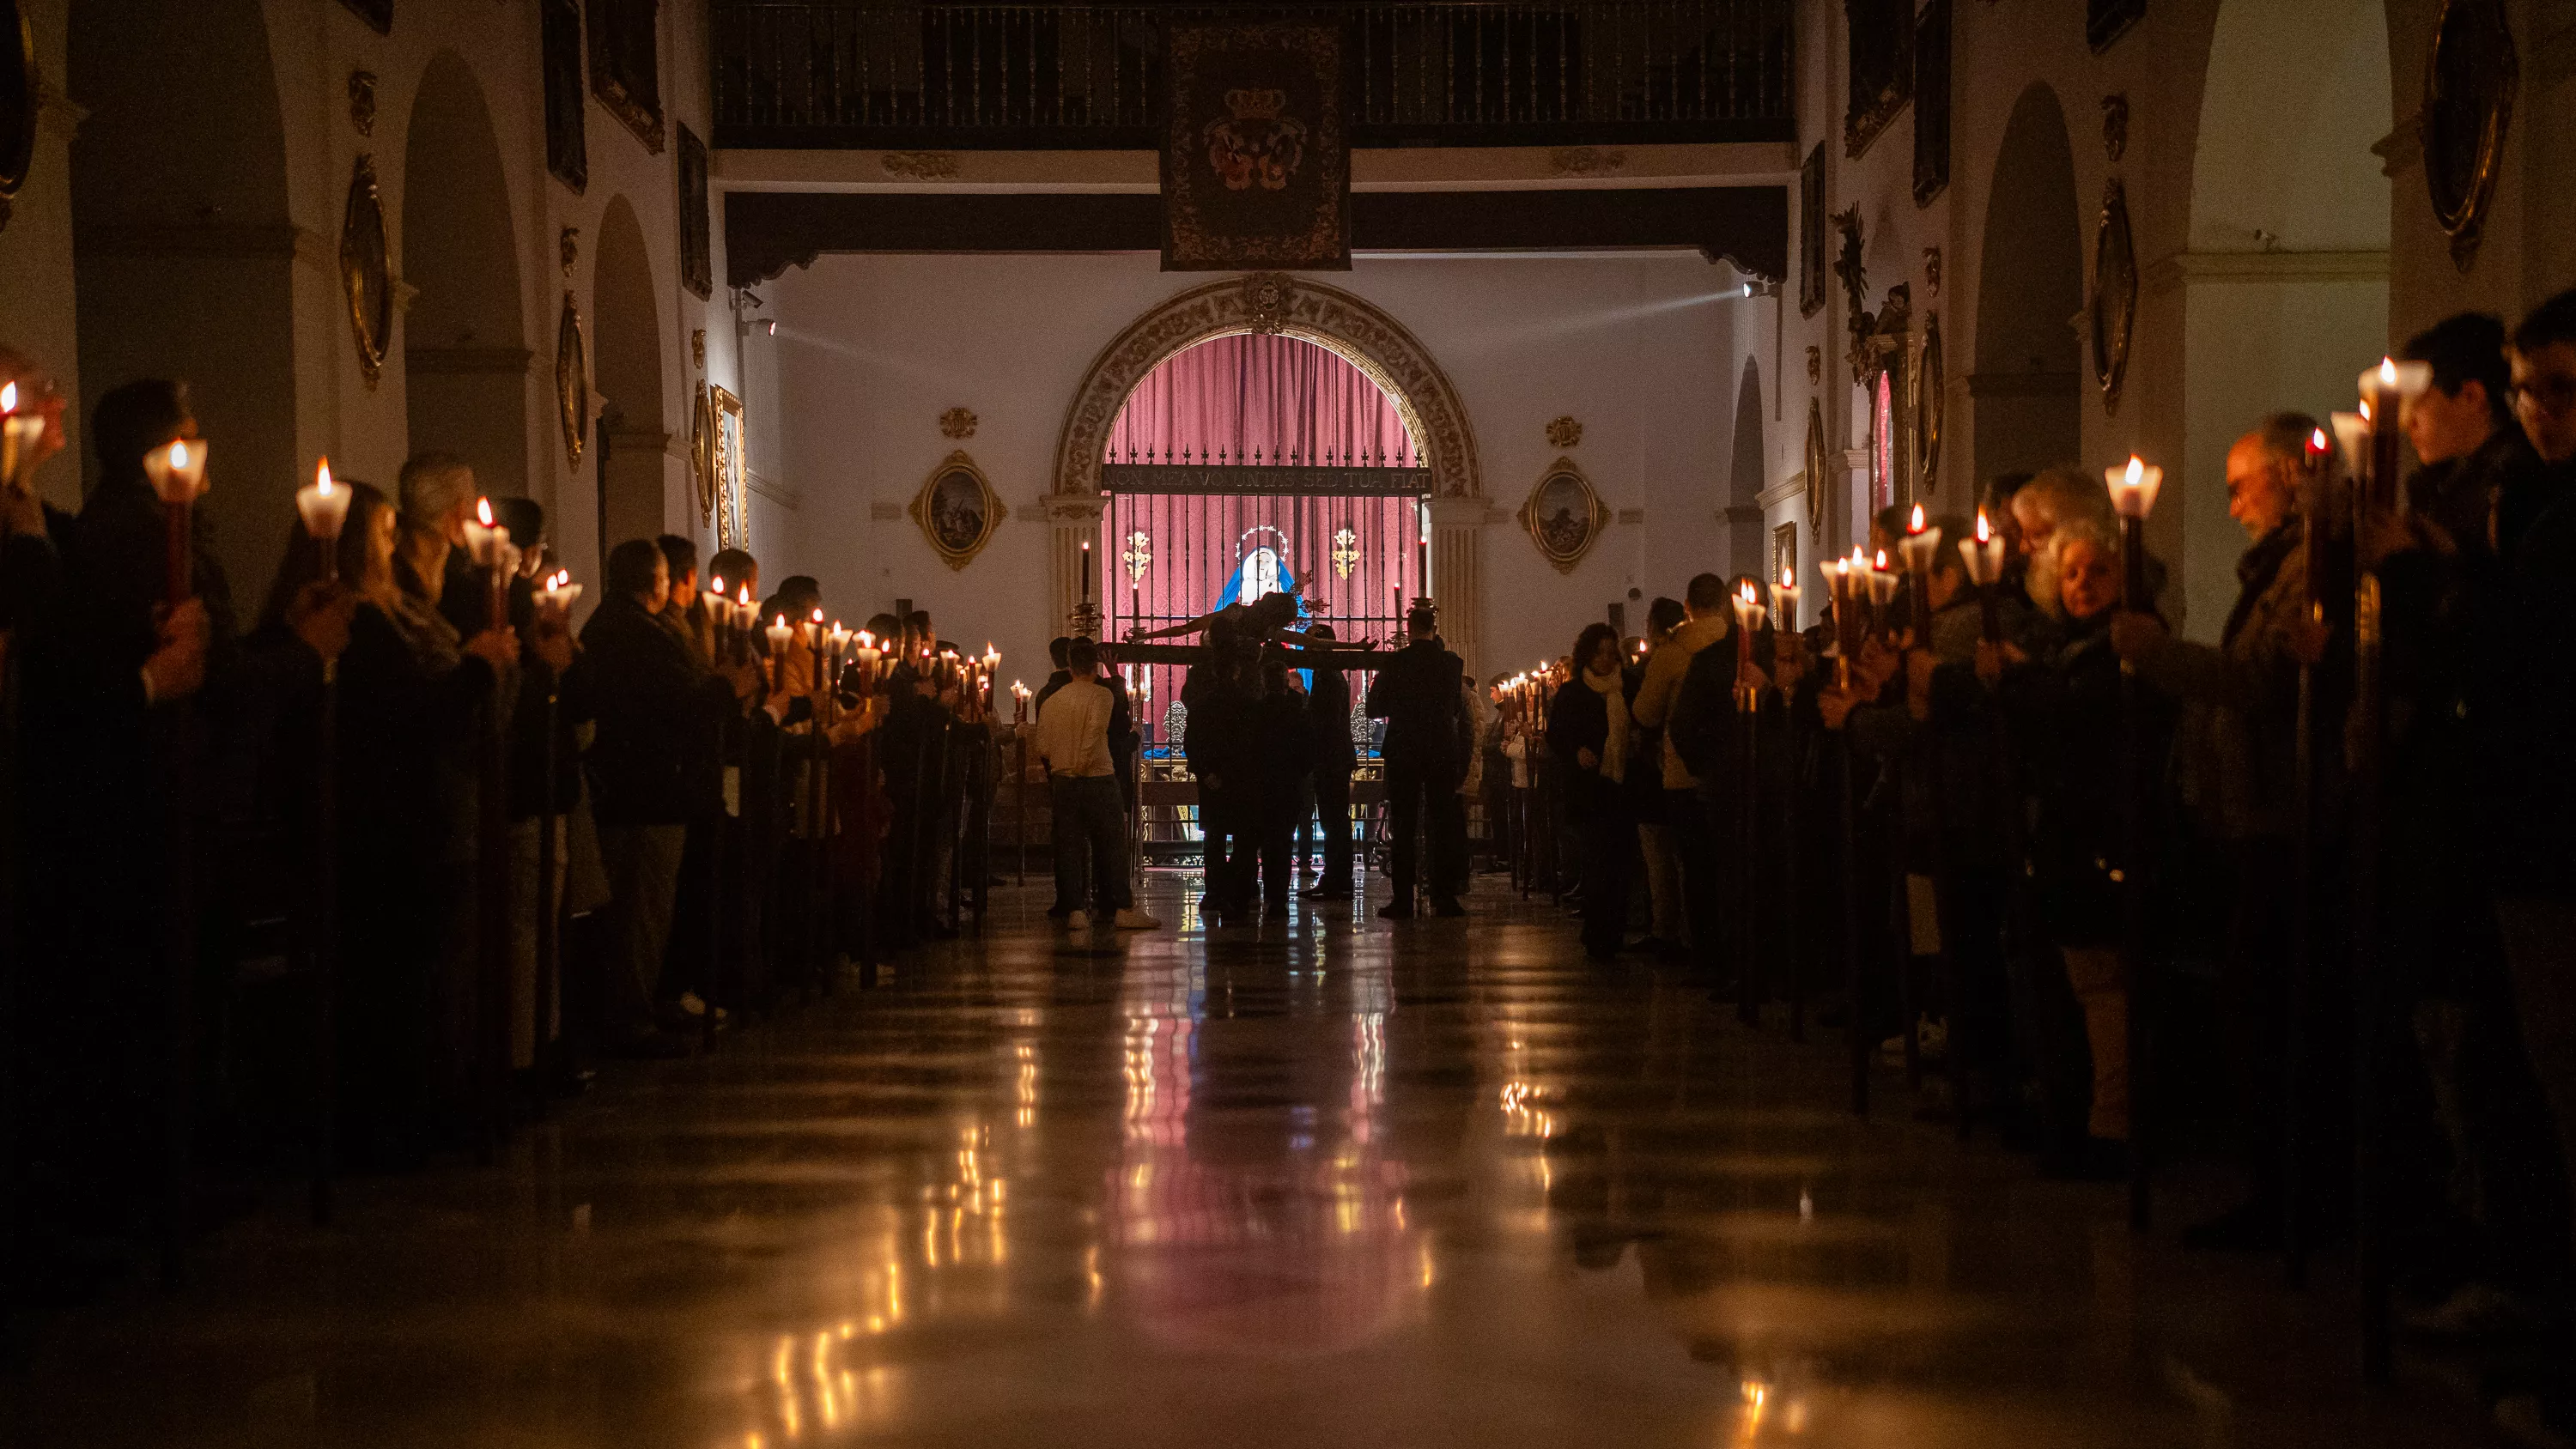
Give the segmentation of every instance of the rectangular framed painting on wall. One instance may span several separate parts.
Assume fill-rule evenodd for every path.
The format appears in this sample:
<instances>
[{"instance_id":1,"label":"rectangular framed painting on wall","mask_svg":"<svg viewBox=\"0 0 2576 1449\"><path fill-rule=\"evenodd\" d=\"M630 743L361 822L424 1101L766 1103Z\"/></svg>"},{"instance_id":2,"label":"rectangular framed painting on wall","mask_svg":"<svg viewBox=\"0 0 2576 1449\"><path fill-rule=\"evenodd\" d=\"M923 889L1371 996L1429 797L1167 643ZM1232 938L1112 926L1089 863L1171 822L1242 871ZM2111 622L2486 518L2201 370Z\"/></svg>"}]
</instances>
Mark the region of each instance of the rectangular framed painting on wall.
<instances>
[{"instance_id":1,"label":"rectangular framed painting on wall","mask_svg":"<svg viewBox=\"0 0 2576 1449\"><path fill-rule=\"evenodd\" d=\"M711 299L713 290L708 155L705 145L684 123L676 127L678 147L679 258L682 284L701 299Z\"/></svg>"},{"instance_id":2,"label":"rectangular framed painting on wall","mask_svg":"<svg viewBox=\"0 0 2576 1449\"><path fill-rule=\"evenodd\" d=\"M1811 316L1824 306L1827 296L1825 169L1825 145L1820 140L1811 150L1801 171L1799 234L1799 304L1802 316Z\"/></svg>"},{"instance_id":3,"label":"rectangular framed painting on wall","mask_svg":"<svg viewBox=\"0 0 2576 1449\"><path fill-rule=\"evenodd\" d=\"M1918 207L1930 204L1949 184L1951 164L1951 0L1930 0L1919 18L1915 40L1915 122L1913 168L1913 195Z\"/></svg>"},{"instance_id":4,"label":"rectangular framed painting on wall","mask_svg":"<svg viewBox=\"0 0 2576 1449\"><path fill-rule=\"evenodd\" d=\"M393 0L342 0L344 6L380 34L391 34L393 21Z\"/></svg>"},{"instance_id":5,"label":"rectangular framed painting on wall","mask_svg":"<svg viewBox=\"0 0 2576 1449\"><path fill-rule=\"evenodd\" d=\"M548 171L577 194L585 193L587 180L585 93L580 0L541 0L541 48Z\"/></svg>"},{"instance_id":6,"label":"rectangular framed painting on wall","mask_svg":"<svg viewBox=\"0 0 2576 1449\"><path fill-rule=\"evenodd\" d=\"M658 0L587 0L591 92L641 140L650 154L660 154L665 145L664 118L658 78Z\"/></svg>"},{"instance_id":7,"label":"rectangular framed painting on wall","mask_svg":"<svg viewBox=\"0 0 2576 1449\"><path fill-rule=\"evenodd\" d=\"M1845 0L1847 30L1849 91L1845 125L1846 155L1860 157L1913 98L1914 0Z\"/></svg>"},{"instance_id":8,"label":"rectangular framed painting on wall","mask_svg":"<svg viewBox=\"0 0 2576 1449\"><path fill-rule=\"evenodd\" d=\"M719 385L710 389L715 424L712 461L716 487L715 519L718 547L748 548L747 467L742 400Z\"/></svg>"},{"instance_id":9,"label":"rectangular framed painting on wall","mask_svg":"<svg viewBox=\"0 0 2576 1449\"><path fill-rule=\"evenodd\" d=\"M1340 25L1213 22L1172 25L1165 45L1166 117L1160 160L1163 223L1162 268L1167 271L1278 268L1349 270L1350 163L1343 113L1344 71Z\"/></svg>"}]
</instances>

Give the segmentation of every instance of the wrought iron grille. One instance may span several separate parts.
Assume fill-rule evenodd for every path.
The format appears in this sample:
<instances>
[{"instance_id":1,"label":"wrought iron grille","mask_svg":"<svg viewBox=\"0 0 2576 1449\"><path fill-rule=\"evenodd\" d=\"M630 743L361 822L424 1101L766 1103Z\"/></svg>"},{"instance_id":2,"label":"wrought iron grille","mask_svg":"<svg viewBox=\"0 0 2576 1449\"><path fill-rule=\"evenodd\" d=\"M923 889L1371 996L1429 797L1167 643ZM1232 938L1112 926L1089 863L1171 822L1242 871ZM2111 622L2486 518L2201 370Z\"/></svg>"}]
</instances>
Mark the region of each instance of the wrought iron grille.
<instances>
[{"instance_id":1,"label":"wrought iron grille","mask_svg":"<svg viewBox=\"0 0 2576 1449\"><path fill-rule=\"evenodd\" d=\"M870 0L715 0L711 22L716 145L728 148L1154 148L1158 142L1163 31L1179 19L1322 20L1342 24L1351 137L1356 146L1790 140L1794 133L1791 41L1794 0L1571 0L1556 5L1423 0L1278 5L930 4Z\"/></svg>"}]
</instances>

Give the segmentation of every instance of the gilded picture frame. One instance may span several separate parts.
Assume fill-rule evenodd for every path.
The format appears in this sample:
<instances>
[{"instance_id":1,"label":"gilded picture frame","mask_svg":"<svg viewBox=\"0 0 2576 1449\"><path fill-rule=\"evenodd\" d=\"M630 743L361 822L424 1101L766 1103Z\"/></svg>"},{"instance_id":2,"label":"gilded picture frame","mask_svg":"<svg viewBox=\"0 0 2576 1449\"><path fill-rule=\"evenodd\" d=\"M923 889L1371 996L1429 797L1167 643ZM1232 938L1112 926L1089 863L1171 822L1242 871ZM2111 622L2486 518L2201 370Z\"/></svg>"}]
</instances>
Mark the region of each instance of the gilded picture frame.
<instances>
[{"instance_id":1,"label":"gilded picture frame","mask_svg":"<svg viewBox=\"0 0 2576 1449\"><path fill-rule=\"evenodd\" d=\"M1913 396L1916 493L1927 496L1938 489L1943 433L1946 382L1945 352L1937 312L1926 316L1920 357L1913 378Z\"/></svg>"},{"instance_id":2,"label":"gilded picture frame","mask_svg":"<svg viewBox=\"0 0 2576 1449\"><path fill-rule=\"evenodd\" d=\"M1595 544L1611 520L1611 513L1590 482L1570 457L1560 456L1541 474L1521 508L1518 517L1540 553L1559 573L1570 574Z\"/></svg>"},{"instance_id":3,"label":"gilded picture frame","mask_svg":"<svg viewBox=\"0 0 2576 1449\"><path fill-rule=\"evenodd\" d=\"M394 16L394 0L342 0L343 6L379 34L391 35Z\"/></svg>"},{"instance_id":4,"label":"gilded picture frame","mask_svg":"<svg viewBox=\"0 0 2576 1449\"><path fill-rule=\"evenodd\" d=\"M750 547L748 504L748 467L744 404L740 398L718 384L708 388L708 409L711 431L710 473L714 481L714 524L719 547Z\"/></svg>"},{"instance_id":5,"label":"gilded picture frame","mask_svg":"<svg viewBox=\"0 0 2576 1449\"><path fill-rule=\"evenodd\" d=\"M1848 101L1845 122L1846 157L1860 158L1913 99L1915 20L1913 0L1844 0L1847 44Z\"/></svg>"},{"instance_id":6,"label":"gilded picture frame","mask_svg":"<svg viewBox=\"0 0 2576 1449\"><path fill-rule=\"evenodd\" d=\"M689 438L691 473L703 525L714 523L718 491L717 450L717 422L709 385L701 380L695 385Z\"/></svg>"},{"instance_id":7,"label":"gilded picture frame","mask_svg":"<svg viewBox=\"0 0 2576 1449\"><path fill-rule=\"evenodd\" d=\"M13 203L31 171L40 111L38 66L31 21L21 0L0 0L0 26L6 27L11 44L8 54L0 59L0 227L6 226Z\"/></svg>"},{"instance_id":8,"label":"gilded picture frame","mask_svg":"<svg viewBox=\"0 0 2576 1449\"><path fill-rule=\"evenodd\" d=\"M2096 379L2107 412L2115 415L2130 354L2137 309L2139 273L2131 224L2122 182L2116 176L2107 181L2097 224L2088 322Z\"/></svg>"},{"instance_id":9,"label":"gilded picture frame","mask_svg":"<svg viewBox=\"0 0 2576 1449\"><path fill-rule=\"evenodd\" d=\"M953 451L930 472L911 504L909 513L934 551L953 570L963 570L990 540L1005 512L987 477L966 451Z\"/></svg>"},{"instance_id":10,"label":"gilded picture frame","mask_svg":"<svg viewBox=\"0 0 2576 1449\"><path fill-rule=\"evenodd\" d=\"M2518 85L2518 56L2500 0L2446 0L2437 22L2424 85L2421 144L2429 198L2436 221L2449 238L2454 263L2463 273L2470 269L2495 192Z\"/></svg>"},{"instance_id":11,"label":"gilded picture frame","mask_svg":"<svg viewBox=\"0 0 2576 1449\"><path fill-rule=\"evenodd\" d=\"M586 448L590 430L590 376L583 319L574 293L568 289L564 292L556 341L555 380L560 424L564 439L568 464L579 465Z\"/></svg>"},{"instance_id":12,"label":"gilded picture frame","mask_svg":"<svg viewBox=\"0 0 2576 1449\"><path fill-rule=\"evenodd\" d=\"M362 377L371 389L380 382L394 321L393 284L388 232L376 171L369 153L360 153L355 161L347 194L339 246L339 269Z\"/></svg>"},{"instance_id":13,"label":"gilded picture frame","mask_svg":"<svg viewBox=\"0 0 2576 1449\"><path fill-rule=\"evenodd\" d=\"M1811 534L1820 540L1826 524L1826 489L1830 464L1822 399L1810 397L1804 445L1804 461L1806 472L1805 505Z\"/></svg>"},{"instance_id":14,"label":"gilded picture frame","mask_svg":"<svg viewBox=\"0 0 2576 1449\"><path fill-rule=\"evenodd\" d=\"M587 11L591 92L607 110L629 128L651 154L660 155L666 146L664 109L659 89L657 0L588 0Z\"/></svg>"}]
</instances>

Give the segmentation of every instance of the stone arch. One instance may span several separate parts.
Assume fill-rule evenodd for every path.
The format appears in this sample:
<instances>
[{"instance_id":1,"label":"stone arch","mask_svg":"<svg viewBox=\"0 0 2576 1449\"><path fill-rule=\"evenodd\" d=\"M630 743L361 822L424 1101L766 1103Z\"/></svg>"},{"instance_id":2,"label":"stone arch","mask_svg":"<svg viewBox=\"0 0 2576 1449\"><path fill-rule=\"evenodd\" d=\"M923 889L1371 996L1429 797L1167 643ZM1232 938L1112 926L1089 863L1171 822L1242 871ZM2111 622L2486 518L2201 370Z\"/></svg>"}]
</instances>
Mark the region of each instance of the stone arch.
<instances>
[{"instance_id":1,"label":"stone arch","mask_svg":"<svg viewBox=\"0 0 2576 1449\"><path fill-rule=\"evenodd\" d=\"M2035 82L2020 95L2010 115L1996 158L1984 218L1975 310L1974 366L1968 380L1976 487L1995 474L2076 462L2081 449L2081 350L2070 319L2083 306L2083 207L2078 195L2067 117L2050 87Z\"/></svg>"},{"instance_id":2,"label":"stone arch","mask_svg":"<svg viewBox=\"0 0 2576 1449\"><path fill-rule=\"evenodd\" d=\"M1109 430L1132 389L1165 358L1201 342L1242 332L1273 332L1322 346L1358 366L1392 398L1433 472L1431 589L1442 611L1442 636L1480 678L1481 528L1486 510L1474 435L1463 401L1429 350L1400 321L1360 296L1302 277L1258 272L1192 287L1164 300L1128 326L1096 356L1078 385L1062 426L1047 510L1051 524L1050 571L1056 620L1069 619L1079 599L1080 542L1097 534L1101 512L1099 477Z\"/></svg>"},{"instance_id":3,"label":"stone arch","mask_svg":"<svg viewBox=\"0 0 2576 1449\"><path fill-rule=\"evenodd\" d=\"M313 459L301 454L296 319L298 232L291 212L285 130L263 7L176 0L136 0L112 7L76 7L67 37L68 87L89 111L72 143L70 164L80 396L74 439L90 484L97 468L82 432L97 398L122 383L153 376L186 380L204 433L216 446L205 511L237 598L256 599L277 564L295 481ZM329 380L332 357L353 359L346 317L334 314L335 327L316 335L339 350L314 359L310 375Z\"/></svg>"},{"instance_id":4,"label":"stone arch","mask_svg":"<svg viewBox=\"0 0 2576 1449\"><path fill-rule=\"evenodd\" d=\"M1728 500L1724 511L1729 537L1728 553L1731 572L1763 577L1769 573L1764 553L1765 529L1760 497L1767 485L1762 383L1757 359L1746 358L1735 402Z\"/></svg>"},{"instance_id":5,"label":"stone arch","mask_svg":"<svg viewBox=\"0 0 2576 1449\"><path fill-rule=\"evenodd\" d=\"M671 437L666 420L658 304L649 251L633 205L621 194L610 199L602 215L595 254L591 315L594 386L602 400L599 516L602 550L628 538L656 536L666 531L665 486Z\"/></svg>"},{"instance_id":6,"label":"stone arch","mask_svg":"<svg viewBox=\"0 0 2576 1449\"><path fill-rule=\"evenodd\" d=\"M1120 333L1088 367L1061 429L1052 493L1058 496L1095 495L1108 431L1131 390L1164 359L1189 347L1222 336L1258 331L1287 335L1330 349L1370 376L1394 400L1433 471L1435 497L1483 498L1472 428L1452 383L1424 346L1397 319L1356 295L1309 280L1277 274L1257 274L1193 287L1159 304Z\"/></svg>"},{"instance_id":7,"label":"stone arch","mask_svg":"<svg viewBox=\"0 0 2576 1449\"><path fill-rule=\"evenodd\" d=\"M2393 128L2386 10L2379 0L2320 0L2301 6L2222 0L2213 23L2192 154L2188 249L2148 279L2178 291L2181 332L2180 468L2168 465L2165 498L2151 523L2150 544L2176 558L2179 586L2164 602L2180 629L2213 639L2239 588L2234 566L2246 539L2227 513L2223 481L2226 449L2263 414L2288 407L2314 411L2350 397L2354 372L2388 345L2391 188L2371 144Z\"/></svg>"},{"instance_id":8,"label":"stone arch","mask_svg":"<svg viewBox=\"0 0 2576 1449\"><path fill-rule=\"evenodd\" d=\"M528 373L530 362L508 184L484 91L461 57L444 49L431 59L422 76L407 131L401 185L401 262L404 281L417 291L404 319L406 408L412 449L454 452L473 465L484 491L494 495L528 495Z\"/></svg>"}]
</instances>

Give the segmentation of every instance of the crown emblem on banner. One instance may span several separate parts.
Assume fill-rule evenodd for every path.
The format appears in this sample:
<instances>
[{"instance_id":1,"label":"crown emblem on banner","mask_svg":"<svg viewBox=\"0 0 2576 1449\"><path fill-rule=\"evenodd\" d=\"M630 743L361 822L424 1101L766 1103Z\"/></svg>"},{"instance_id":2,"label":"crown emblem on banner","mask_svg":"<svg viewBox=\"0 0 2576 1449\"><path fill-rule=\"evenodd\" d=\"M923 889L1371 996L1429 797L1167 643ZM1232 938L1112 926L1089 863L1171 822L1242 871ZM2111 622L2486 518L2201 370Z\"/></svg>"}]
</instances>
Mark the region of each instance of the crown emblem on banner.
<instances>
[{"instance_id":1,"label":"crown emblem on banner","mask_svg":"<svg viewBox=\"0 0 2576 1449\"><path fill-rule=\"evenodd\" d=\"M1234 119L1276 120L1284 109L1286 98L1284 91L1277 89L1232 89L1226 93L1225 102Z\"/></svg>"}]
</instances>

